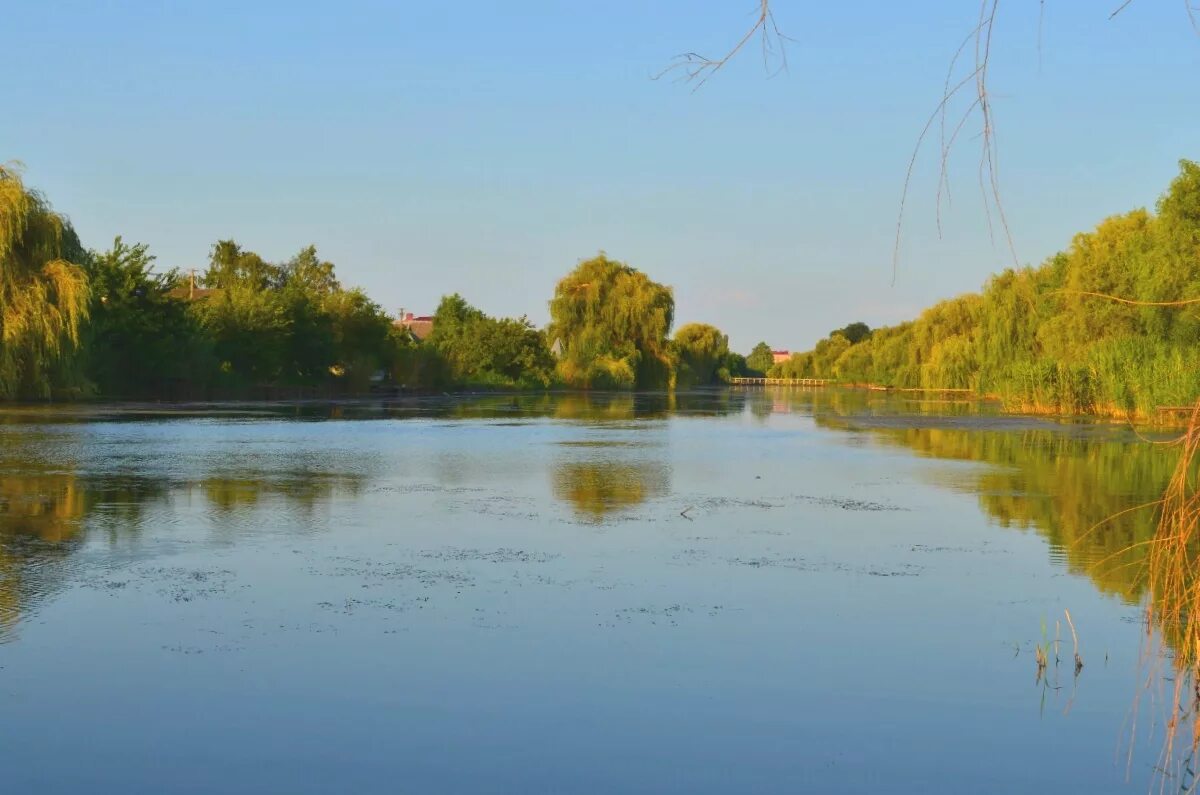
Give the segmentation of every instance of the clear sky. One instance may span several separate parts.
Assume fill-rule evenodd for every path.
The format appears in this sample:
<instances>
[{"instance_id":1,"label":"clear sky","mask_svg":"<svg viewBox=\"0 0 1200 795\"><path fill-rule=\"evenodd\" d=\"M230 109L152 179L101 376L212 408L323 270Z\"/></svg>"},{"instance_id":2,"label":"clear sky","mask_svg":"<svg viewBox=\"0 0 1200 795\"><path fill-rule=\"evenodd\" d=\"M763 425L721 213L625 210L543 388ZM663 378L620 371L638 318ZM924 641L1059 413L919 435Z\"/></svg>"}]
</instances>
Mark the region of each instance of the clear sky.
<instances>
[{"instance_id":1,"label":"clear sky","mask_svg":"<svg viewBox=\"0 0 1200 795\"><path fill-rule=\"evenodd\" d=\"M545 322L555 279L600 248L676 288L677 322L708 321L723 328L743 353L761 338L778 347L805 348L829 330L860 319L873 326L908 318L936 299L979 288L988 274L1013 262L1005 246L990 242L975 178L979 142L965 137L952 168L953 205L940 240L935 227L936 145L917 162L898 282L892 287L891 257L900 188L915 137L938 100L950 57L979 14L977 1L776 2L777 21L790 37L790 72L768 79L754 49L699 90L649 78L681 50L719 54L750 24L753 0L460 0L449 2L222 0L191 2L6 2L0 51L0 159L24 161L27 182L43 190L93 248L104 248L116 234L149 244L162 266L203 267L212 242L229 236L270 259L284 259L311 242L336 265L343 282L363 287L389 310L431 311L442 294L457 291L486 311ZM1137 0L1112 22L1099 0L1047 0L1039 57L1037 0L1001 4L992 74L1005 204L1021 262L1038 262L1108 214L1154 203L1183 157L1200 158L1200 38L1190 30L1182 2Z\"/></svg>"}]
</instances>

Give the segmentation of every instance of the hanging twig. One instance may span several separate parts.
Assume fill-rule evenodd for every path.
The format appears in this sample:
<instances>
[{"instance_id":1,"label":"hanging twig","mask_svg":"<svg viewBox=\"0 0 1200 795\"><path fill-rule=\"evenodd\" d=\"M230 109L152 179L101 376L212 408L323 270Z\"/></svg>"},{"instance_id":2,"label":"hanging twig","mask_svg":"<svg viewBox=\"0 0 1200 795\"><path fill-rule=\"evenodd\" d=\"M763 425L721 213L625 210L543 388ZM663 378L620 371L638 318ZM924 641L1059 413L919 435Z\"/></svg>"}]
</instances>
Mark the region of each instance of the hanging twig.
<instances>
[{"instance_id":1,"label":"hanging twig","mask_svg":"<svg viewBox=\"0 0 1200 795\"><path fill-rule=\"evenodd\" d=\"M683 53L675 57L672 63L651 78L656 80L671 75L686 83L694 83L693 91L699 90L705 82L734 58L756 34L760 36L764 68L772 74L787 70L786 43L794 40L782 33L775 19L770 0L760 0L753 24L740 40L721 58L710 58L694 52ZM772 72L770 66L772 57L779 58L779 68Z\"/></svg>"}]
</instances>

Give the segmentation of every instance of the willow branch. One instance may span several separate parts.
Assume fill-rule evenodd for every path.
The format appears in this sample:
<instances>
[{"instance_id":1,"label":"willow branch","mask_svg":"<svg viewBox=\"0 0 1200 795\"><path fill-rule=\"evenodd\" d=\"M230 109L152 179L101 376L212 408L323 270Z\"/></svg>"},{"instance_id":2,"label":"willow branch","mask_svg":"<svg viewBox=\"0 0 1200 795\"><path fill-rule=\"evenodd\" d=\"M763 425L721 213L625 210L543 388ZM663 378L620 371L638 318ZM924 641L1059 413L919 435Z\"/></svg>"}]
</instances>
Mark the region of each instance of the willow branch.
<instances>
[{"instance_id":1,"label":"willow branch","mask_svg":"<svg viewBox=\"0 0 1200 795\"><path fill-rule=\"evenodd\" d=\"M793 40L782 33L775 19L770 0L758 0L759 4L753 24L736 44L721 58L714 59L692 52L684 53L675 57L672 63L651 78L655 80L672 74L684 83L695 83L692 90L697 91L716 73L732 60L757 34L761 37L762 54L765 68L770 72L770 59L774 53L780 60L780 67L776 72L787 70L786 42Z\"/></svg>"}]
</instances>

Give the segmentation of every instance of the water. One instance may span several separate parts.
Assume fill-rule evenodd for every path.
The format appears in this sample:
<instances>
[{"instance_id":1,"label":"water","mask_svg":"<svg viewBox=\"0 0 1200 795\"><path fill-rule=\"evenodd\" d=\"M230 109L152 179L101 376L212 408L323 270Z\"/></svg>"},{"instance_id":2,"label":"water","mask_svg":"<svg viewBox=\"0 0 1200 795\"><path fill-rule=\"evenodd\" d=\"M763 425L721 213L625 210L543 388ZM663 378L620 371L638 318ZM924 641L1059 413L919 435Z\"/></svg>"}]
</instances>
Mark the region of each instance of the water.
<instances>
[{"instance_id":1,"label":"water","mask_svg":"<svg viewBox=\"0 0 1200 795\"><path fill-rule=\"evenodd\" d=\"M895 792L1144 792L1161 748L1143 732L1130 753L1131 711L1145 675L1138 551L1121 551L1153 530L1153 517L1136 512L1095 529L1105 516L1157 497L1174 465L1169 452L1116 427L1000 417L971 404L911 402L862 393L783 391L661 397L489 398L364 405L165 410L132 407L7 411L0 420L0 791L18 793L302 793ZM1034 645L1055 635L1058 621L1064 658L1047 683L1035 681ZM1075 680L1064 607L1079 629L1085 668Z\"/></svg>"}]
</instances>

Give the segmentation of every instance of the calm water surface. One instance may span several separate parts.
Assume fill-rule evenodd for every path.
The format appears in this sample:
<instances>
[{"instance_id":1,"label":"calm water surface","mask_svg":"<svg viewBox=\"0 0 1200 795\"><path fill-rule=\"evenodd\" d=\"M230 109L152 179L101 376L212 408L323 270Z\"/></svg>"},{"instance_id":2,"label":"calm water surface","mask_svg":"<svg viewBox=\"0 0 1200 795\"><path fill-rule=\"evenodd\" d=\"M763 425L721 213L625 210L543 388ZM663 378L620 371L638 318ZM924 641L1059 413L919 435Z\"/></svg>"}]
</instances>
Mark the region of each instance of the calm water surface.
<instances>
[{"instance_id":1,"label":"calm water surface","mask_svg":"<svg viewBox=\"0 0 1200 795\"><path fill-rule=\"evenodd\" d=\"M1159 751L1150 735L1129 749L1131 711L1145 673L1137 553L1121 550L1150 533L1154 517L1135 512L1094 530L1104 517L1158 496L1175 462L1122 428L995 416L966 404L906 402L867 394L795 391L657 397L496 398L326 407L15 410L0 415L0 791L16 793L244 793L973 792L1145 792ZM1037 683L1032 647L1055 633L1066 607L1076 621L1086 667L1075 680L1067 626L1062 666Z\"/></svg>"}]
</instances>

